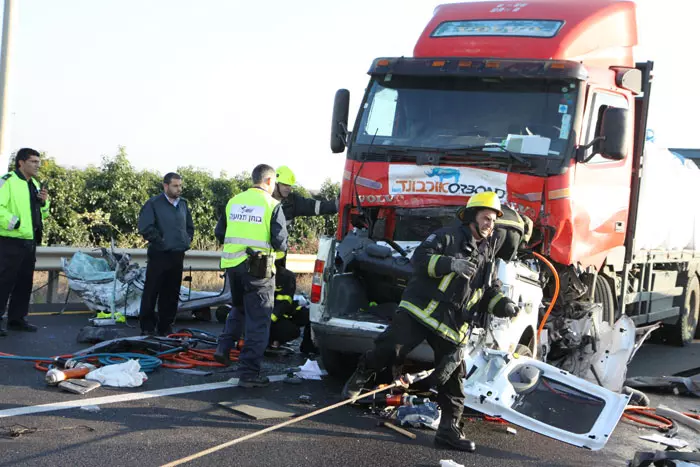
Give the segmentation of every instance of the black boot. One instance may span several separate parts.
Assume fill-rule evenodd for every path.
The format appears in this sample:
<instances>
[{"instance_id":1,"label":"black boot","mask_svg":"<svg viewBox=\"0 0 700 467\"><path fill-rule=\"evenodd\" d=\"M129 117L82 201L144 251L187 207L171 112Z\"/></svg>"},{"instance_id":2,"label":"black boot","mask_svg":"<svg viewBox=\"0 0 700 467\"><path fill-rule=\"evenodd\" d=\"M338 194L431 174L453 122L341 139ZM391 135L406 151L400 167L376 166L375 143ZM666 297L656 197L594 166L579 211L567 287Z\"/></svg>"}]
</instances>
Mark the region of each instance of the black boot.
<instances>
[{"instance_id":1,"label":"black boot","mask_svg":"<svg viewBox=\"0 0 700 467\"><path fill-rule=\"evenodd\" d=\"M3 323L3 321L0 317L0 337L3 337L7 336L7 333Z\"/></svg>"},{"instance_id":2,"label":"black boot","mask_svg":"<svg viewBox=\"0 0 700 467\"><path fill-rule=\"evenodd\" d=\"M238 385L240 387L246 388L250 388L267 387L270 383L269 377L258 375L245 375L240 377Z\"/></svg>"},{"instance_id":3,"label":"black boot","mask_svg":"<svg viewBox=\"0 0 700 467\"><path fill-rule=\"evenodd\" d=\"M376 371L365 368L364 362L361 359L355 371L345 384L341 394L344 399L354 398L360 395L362 390L367 383L374 375Z\"/></svg>"},{"instance_id":4,"label":"black boot","mask_svg":"<svg viewBox=\"0 0 700 467\"><path fill-rule=\"evenodd\" d=\"M476 448L475 443L469 439L465 438L459 425L459 417L454 417L447 413L443 413L437 432L434 439L434 443L437 447L468 452L474 452Z\"/></svg>"},{"instance_id":5,"label":"black boot","mask_svg":"<svg viewBox=\"0 0 700 467\"><path fill-rule=\"evenodd\" d=\"M310 327L306 326L304 329L304 333L302 342L300 346L300 352L303 354L314 354L318 355L319 353L317 348L314 344L311 338L310 331Z\"/></svg>"},{"instance_id":6,"label":"black boot","mask_svg":"<svg viewBox=\"0 0 700 467\"><path fill-rule=\"evenodd\" d=\"M31 324L24 319L13 321L8 321L8 329L17 331L30 332L37 332L38 329L37 326Z\"/></svg>"}]
</instances>

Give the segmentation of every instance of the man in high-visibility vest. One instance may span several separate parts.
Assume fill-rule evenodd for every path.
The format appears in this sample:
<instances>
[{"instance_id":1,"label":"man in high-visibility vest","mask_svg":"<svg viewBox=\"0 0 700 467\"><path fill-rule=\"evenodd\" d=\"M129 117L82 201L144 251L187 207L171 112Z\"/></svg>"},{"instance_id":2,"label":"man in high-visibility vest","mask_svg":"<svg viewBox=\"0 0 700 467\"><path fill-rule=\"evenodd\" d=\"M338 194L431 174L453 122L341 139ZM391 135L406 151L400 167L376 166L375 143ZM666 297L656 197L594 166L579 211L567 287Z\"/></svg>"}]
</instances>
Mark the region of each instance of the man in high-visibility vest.
<instances>
[{"instance_id":1,"label":"man in high-visibility vest","mask_svg":"<svg viewBox=\"0 0 700 467\"><path fill-rule=\"evenodd\" d=\"M297 217L306 217L337 214L338 210L338 200L318 200L304 197L293 191L296 181L296 176L288 166L279 166L276 171L276 185L273 197L281 203L287 224L288 231L292 228ZM296 290L290 292L284 292L285 287L282 278L294 273L286 269L286 254L279 253L275 264L277 269L281 271L276 281L275 306L279 309L287 306L286 301L290 303ZM304 327L304 336L300 348L301 353L318 353L310 337L310 322L307 317L309 313L299 313L292 322ZM293 335L292 326L283 322L279 323L285 326L289 332L282 333L281 339ZM275 328L281 327L275 324Z\"/></svg>"},{"instance_id":2,"label":"man in high-visibility vest","mask_svg":"<svg viewBox=\"0 0 700 467\"><path fill-rule=\"evenodd\" d=\"M471 196L458 224L440 229L428 236L416 250L412 258L414 273L403 293L399 308L390 325L375 341L375 346L362 357L355 372L347 382L343 390L344 398L356 397L373 375L385 368L397 368L414 348L426 340L434 351L436 368L434 375L437 381L437 400L442 412L435 440L436 446L471 452L475 450L475 444L464 437L460 424L465 398L462 387L465 370L463 351L466 345L468 327L472 317L490 313L502 317L514 317L518 310L514 303L492 284L488 265L494 261L495 252L490 239L502 210L498 196L491 191Z\"/></svg>"},{"instance_id":3,"label":"man in high-visibility vest","mask_svg":"<svg viewBox=\"0 0 700 467\"><path fill-rule=\"evenodd\" d=\"M36 246L41 243L43 231L43 221L49 215L49 203L47 190L36 179L41 164L39 151L28 148L23 148L18 151L15 162L15 171L8 173L0 178L0 336L5 336L6 332L1 322L9 299L8 316L8 330L36 332L38 328L26 321L32 290L34 269L36 260Z\"/></svg>"},{"instance_id":4,"label":"man in high-visibility vest","mask_svg":"<svg viewBox=\"0 0 700 467\"><path fill-rule=\"evenodd\" d=\"M245 343L239 357L240 369L239 385L243 387L263 387L269 385L269 379L260 374L261 362L268 343L274 296L274 263L277 252L285 252L287 248L287 235L286 224L281 206L272 196L275 186L276 173L272 167L261 163L252 172L253 187L231 198L227 204L225 212L216 228L216 236L224 244L221 259L221 268L226 270L231 287L232 306L214 356L217 361L227 364L234 339L240 336L241 330L245 326Z\"/></svg>"}]
</instances>

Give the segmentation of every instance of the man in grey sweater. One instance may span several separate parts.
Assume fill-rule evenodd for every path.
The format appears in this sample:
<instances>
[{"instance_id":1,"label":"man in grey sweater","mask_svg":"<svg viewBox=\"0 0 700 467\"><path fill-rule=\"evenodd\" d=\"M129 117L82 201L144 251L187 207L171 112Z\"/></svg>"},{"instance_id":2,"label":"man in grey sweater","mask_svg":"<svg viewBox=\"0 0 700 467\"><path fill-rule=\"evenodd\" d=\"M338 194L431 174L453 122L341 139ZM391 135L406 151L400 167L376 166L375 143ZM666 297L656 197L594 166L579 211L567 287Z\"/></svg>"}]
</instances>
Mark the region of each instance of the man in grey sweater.
<instances>
[{"instance_id":1,"label":"man in grey sweater","mask_svg":"<svg viewBox=\"0 0 700 467\"><path fill-rule=\"evenodd\" d=\"M141 209L138 222L139 233L148 241L146 279L140 307L140 324L143 335L166 335L170 334L177 310L179 293L181 284L185 252L190 248L194 233L193 221L186 200L180 197L182 190L182 177L175 173L169 173L164 176L163 184L164 192L149 199ZM154 313L157 302L158 316Z\"/></svg>"}]
</instances>

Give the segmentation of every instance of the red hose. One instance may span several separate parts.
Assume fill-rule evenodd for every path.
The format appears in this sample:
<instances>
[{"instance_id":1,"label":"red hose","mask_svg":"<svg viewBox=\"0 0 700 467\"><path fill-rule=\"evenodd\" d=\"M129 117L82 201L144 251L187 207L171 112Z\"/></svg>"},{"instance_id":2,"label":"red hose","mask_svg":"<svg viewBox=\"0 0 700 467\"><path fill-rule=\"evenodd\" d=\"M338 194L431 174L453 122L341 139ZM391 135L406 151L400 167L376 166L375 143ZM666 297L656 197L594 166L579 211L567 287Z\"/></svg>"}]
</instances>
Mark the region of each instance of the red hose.
<instances>
[{"instance_id":1,"label":"red hose","mask_svg":"<svg viewBox=\"0 0 700 467\"><path fill-rule=\"evenodd\" d=\"M537 338L539 341L539 337L556 302L559 294L560 288L560 282L558 274L556 270L549 260L548 260L543 256L536 252L532 252L535 257L536 257L548 266L551 271L552 271L555 282L555 291L549 306L540 323L537 334Z\"/></svg>"},{"instance_id":2,"label":"red hose","mask_svg":"<svg viewBox=\"0 0 700 467\"><path fill-rule=\"evenodd\" d=\"M651 407L630 406L626 408L622 417L644 426L655 428L661 430L667 430L673 427L673 421L662 416L656 414L656 409ZM700 420L700 415L686 412L682 414L694 419ZM654 420L655 422L646 420L643 418Z\"/></svg>"}]
</instances>

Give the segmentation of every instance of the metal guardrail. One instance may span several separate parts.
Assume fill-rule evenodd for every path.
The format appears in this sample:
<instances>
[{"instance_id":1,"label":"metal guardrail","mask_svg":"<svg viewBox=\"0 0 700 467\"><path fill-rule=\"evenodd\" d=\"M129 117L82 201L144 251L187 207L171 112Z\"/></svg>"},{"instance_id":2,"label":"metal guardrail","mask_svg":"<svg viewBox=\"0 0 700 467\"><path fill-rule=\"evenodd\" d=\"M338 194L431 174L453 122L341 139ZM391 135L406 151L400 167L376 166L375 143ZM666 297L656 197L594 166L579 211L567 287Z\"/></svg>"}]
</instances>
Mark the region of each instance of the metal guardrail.
<instances>
[{"instance_id":1,"label":"metal guardrail","mask_svg":"<svg viewBox=\"0 0 700 467\"><path fill-rule=\"evenodd\" d=\"M61 257L69 259L78 251L94 256L100 256L100 250L88 248L68 247L37 247L37 260L35 269L39 271L62 271ZM215 271L220 270L219 262L221 253L217 251L209 251L191 250L186 253L184 265L184 270L201 271ZM289 254L287 260L287 268L296 273L313 273L316 256L311 254L304 255L300 254ZM146 249L115 249L115 253L128 253L133 261L142 266L146 265Z\"/></svg>"}]
</instances>

